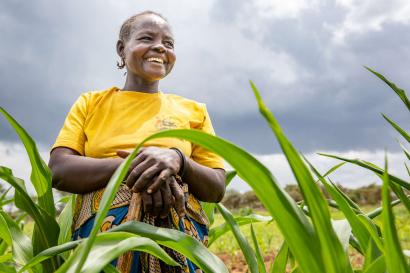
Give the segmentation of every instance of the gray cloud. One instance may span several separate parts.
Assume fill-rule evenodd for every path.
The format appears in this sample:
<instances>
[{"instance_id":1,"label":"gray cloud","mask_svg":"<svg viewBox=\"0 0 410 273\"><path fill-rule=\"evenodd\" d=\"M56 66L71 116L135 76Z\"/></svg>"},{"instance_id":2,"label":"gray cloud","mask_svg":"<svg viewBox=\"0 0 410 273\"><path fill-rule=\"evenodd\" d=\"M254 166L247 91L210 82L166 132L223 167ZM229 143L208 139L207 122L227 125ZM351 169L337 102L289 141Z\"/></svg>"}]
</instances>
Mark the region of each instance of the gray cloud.
<instances>
[{"instance_id":1,"label":"gray cloud","mask_svg":"<svg viewBox=\"0 0 410 273\"><path fill-rule=\"evenodd\" d=\"M90 1L3 1L0 5L0 80L2 84L0 103L40 142L47 146L52 144L72 103L84 91L102 89L115 85L122 86L123 74L114 67L117 57L114 48L120 24L130 15L141 10L152 9L162 13L171 21L176 37L177 63L173 72L162 84L162 90L180 94L207 103L217 132L222 136L256 153L269 153L278 150L274 137L258 112L248 81L252 79L260 89L263 97L297 147L306 152L319 150L382 149L386 147L392 150L398 149L393 139L395 134L380 117L380 112L384 112L406 128L407 112L392 92L378 80L363 69L361 65L368 65L384 73L403 88L409 90L410 85L408 81L410 49L409 23L404 19L390 20L378 10L374 11L364 4L356 7L328 1L314 1L299 8L294 0L280 6L267 6L267 1L203 1L199 7L188 1L183 1L176 7L165 1L143 1L126 3ZM15 136L5 121L0 118L0 140L16 140ZM393 8L386 11L393 18L405 18L401 15L393 16L395 10L404 10L405 2L392 1ZM354 7L361 12L353 13Z\"/></svg>"}]
</instances>

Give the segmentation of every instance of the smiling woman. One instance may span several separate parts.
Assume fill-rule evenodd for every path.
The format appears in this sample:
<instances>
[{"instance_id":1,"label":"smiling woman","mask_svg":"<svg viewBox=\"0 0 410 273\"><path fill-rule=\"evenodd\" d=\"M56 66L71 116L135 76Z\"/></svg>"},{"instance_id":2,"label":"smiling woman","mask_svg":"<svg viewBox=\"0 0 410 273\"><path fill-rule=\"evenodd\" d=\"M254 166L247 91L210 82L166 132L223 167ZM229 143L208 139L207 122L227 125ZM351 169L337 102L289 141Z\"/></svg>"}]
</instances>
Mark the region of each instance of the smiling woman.
<instances>
[{"instance_id":1,"label":"smiling woman","mask_svg":"<svg viewBox=\"0 0 410 273\"><path fill-rule=\"evenodd\" d=\"M49 166L52 170L54 187L61 190L78 194L73 225L74 239L89 237L105 186L116 169L133 149L148 136L162 130L180 128L200 130L214 135L212 124L204 104L175 95L159 91L159 81L170 73L176 60L173 35L168 21L158 13L147 11L133 16L126 20L121 28L117 48L121 62L117 64L120 69L126 68L127 77L123 88L113 87L100 91L93 91L82 94L73 105L51 151ZM222 159L215 154L199 146L183 140L162 138L147 142L130 166L127 176L116 195L109 212L100 230L105 231L126 221L136 212L131 210L130 201L133 193L140 194L142 203L139 220L153 225L181 230L207 245L209 222L198 201L219 202L225 193L225 173ZM120 257L118 262L112 261L123 272L201 272L199 268L177 252L166 250L182 267L172 267L163 263L153 256L137 252Z\"/></svg>"}]
</instances>

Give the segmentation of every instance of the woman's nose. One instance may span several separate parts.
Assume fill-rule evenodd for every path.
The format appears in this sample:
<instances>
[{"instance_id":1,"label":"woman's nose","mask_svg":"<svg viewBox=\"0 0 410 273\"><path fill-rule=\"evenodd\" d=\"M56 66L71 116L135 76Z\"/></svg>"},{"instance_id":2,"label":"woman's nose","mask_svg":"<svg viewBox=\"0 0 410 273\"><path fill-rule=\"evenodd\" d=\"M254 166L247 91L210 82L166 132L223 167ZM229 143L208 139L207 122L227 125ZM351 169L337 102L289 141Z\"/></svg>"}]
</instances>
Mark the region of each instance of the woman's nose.
<instances>
[{"instance_id":1,"label":"woman's nose","mask_svg":"<svg viewBox=\"0 0 410 273\"><path fill-rule=\"evenodd\" d=\"M166 50L165 46L161 43L157 42L159 43L154 44L152 48L158 52L162 52L161 53L166 51Z\"/></svg>"}]
</instances>

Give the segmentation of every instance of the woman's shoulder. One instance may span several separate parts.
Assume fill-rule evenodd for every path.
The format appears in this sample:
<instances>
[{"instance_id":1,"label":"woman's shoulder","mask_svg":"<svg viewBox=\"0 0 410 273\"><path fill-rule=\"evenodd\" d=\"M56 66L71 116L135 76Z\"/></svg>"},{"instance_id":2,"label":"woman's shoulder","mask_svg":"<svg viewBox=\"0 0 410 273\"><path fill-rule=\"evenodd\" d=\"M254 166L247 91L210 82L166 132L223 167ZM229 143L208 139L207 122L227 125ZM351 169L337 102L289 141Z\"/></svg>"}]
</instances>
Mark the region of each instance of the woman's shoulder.
<instances>
[{"instance_id":1,"label":"woman's shoulder","mask_svg":"<svg viewBox=\"0 0 410 273\"><path fill-rule=\"evenodd\" d=\"M84 100L88 103L86 104L92 104L97 103L102 99L112 94L118 90L118 87L114 87L116 86L105 89L97 90L92 90L86 91L84 92L79 95L79 99Z\"/></svg>"},{"instance_id":2,"label":"woman's shoulder","mask_svg":"<svg viewBox=\"0 0 410 273\"><path fill-rule=\"evenodd\" d=\"M205 104L196 100L172 93L164 93L164 95L167 99L173 103L177 104L180 107L187 108L193 111L199 112L203 112L205 108Z\"/></svg>"}]
</instances>

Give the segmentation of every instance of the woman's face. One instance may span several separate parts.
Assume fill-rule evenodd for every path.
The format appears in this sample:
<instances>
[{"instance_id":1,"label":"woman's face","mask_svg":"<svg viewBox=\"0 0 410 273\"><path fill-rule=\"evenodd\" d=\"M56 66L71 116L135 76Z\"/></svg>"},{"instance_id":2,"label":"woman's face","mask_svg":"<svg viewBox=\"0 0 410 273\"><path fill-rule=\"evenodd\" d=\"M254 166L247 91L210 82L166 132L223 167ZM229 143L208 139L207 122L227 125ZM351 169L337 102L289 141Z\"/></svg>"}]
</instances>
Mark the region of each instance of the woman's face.
<instances>
[{"instance_id":1,"label":"woman's face","mask_svg":"<svg viewBox=\"0 0 410 273\"><path fill-rule=\"evenodd\" d=\"M163 78L171 71L176 59L174 51L174 42L172 33L169 25L165 20L158 16L151 14L143 15L138 18L131 28L129 39L126 41L119 41L117 45L118 52L125 60L126 67L128 73L147 81L157 81Z\"/></svg>"}]
</instances>

